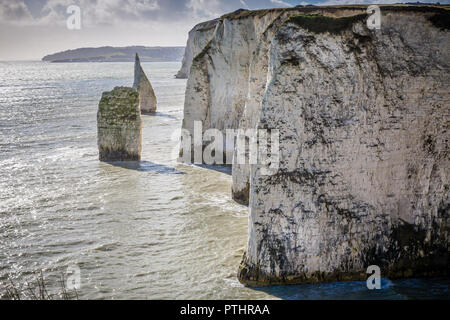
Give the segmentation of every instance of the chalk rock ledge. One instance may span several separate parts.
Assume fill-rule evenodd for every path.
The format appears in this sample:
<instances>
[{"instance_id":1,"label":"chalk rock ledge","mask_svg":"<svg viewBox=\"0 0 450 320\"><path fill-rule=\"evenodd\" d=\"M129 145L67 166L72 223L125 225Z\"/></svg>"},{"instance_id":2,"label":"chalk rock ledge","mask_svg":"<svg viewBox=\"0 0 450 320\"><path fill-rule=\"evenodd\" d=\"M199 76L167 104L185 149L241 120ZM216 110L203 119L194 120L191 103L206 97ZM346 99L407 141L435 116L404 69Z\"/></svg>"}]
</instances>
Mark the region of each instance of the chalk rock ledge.
<instances>
[{"instance_id":1,"label":"chalk rock ledge","mask_svg":"<svg viewBox=\"0 0 450 320\"><path fill-rule=\"evenodd\" d=\"M99 157L100 161L140 161L142 145L142 128L141 113L139 107L139 94L136 89L125 87L116 87L113 91L103 93L100 102L97 116Z\"/></svg>"},{"instance_id":2,"label":"chalk rock ledge","mask_svg":"<svg viewBox=\"0 0 450 320\"><path fill-rule=\"evenodd\" d=\"M142 113L155 113L157 106L157 99L151 84L143 70L140 61L138 54L136 54L135 60L135 64L134 81L133 88L137 90L139 94L139 103L140 109Z\"/></svg>"}]
</instances>

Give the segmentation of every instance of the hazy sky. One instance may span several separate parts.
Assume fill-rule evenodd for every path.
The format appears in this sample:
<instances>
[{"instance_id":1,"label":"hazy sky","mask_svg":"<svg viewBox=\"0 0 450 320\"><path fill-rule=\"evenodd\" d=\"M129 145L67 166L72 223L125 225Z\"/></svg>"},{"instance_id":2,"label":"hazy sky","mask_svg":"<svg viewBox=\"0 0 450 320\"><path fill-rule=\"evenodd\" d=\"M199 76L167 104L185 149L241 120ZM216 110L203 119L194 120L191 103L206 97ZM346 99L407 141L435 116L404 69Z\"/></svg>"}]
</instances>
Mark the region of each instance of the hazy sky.
<instances>
[{"instance_id":1,"label":"hazy sky","mask_svg":"<svg viewBox=\"0 0 450 320\"><path fill-rule=\"evenodd\" d=\"M399 0L395 1L383 0L311 0L307 1L299 0L0 0L0 60L34 60L41 59L44 55L60 51L82 47L143 45L148 46L185 46L188 32L197 23L218 17L223 14L240 8L253 9L294 6L300 4L324 4L389 3L413 1L414 0ZM81 10L81 30L69 30L65 24L69 15L66 11L70 5L78 5ZM449 4L450 0L432 1L424 0L421 2L437 2Z\"/></svg>"}]
</instances>

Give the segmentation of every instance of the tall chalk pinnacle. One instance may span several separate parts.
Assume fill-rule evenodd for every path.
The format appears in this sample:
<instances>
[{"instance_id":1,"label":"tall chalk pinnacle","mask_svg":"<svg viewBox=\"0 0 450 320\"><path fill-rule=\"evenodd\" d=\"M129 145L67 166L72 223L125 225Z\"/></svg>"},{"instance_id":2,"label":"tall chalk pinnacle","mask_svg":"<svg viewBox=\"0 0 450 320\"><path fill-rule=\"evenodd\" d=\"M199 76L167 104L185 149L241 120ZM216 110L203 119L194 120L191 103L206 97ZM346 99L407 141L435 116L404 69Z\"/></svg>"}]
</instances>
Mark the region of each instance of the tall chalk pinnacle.
<instances>
[{"instance_id":1,"label":"tall chalk pinnacle","mask_svg":"<svg viewBox=\"0 0 450 320\"><path fill-rule=\"evenodd\" d=\"M156 112L157 100L153 89L151 84L143 70L141 66L139 57L136 52L135 63L134 82L133 87L138 91L139 95L139 103L140 109L142 113L152 113Z\"/></svg>"}]
</instances>

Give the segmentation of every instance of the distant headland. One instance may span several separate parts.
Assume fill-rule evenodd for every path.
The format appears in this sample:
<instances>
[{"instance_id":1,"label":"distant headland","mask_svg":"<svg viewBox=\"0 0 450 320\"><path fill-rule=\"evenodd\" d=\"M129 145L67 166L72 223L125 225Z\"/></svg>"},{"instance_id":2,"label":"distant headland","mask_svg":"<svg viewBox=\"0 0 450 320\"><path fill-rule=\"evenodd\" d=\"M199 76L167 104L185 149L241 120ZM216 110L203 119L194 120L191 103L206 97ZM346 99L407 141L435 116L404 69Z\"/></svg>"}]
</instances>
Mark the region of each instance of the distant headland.
<instances>
[{"instance_id":1,"label":"distant headland","mask_svg":"<svg viewBox=\"0 0 450 320\"><path fill-rule=\"evenodd\" d=\"M140 56L142 62L164 62L181 61L184 53L185 47L152 47L138 46L118 47L104 46L106 47L90 48L80 48L72 50L69 50L48 55L42 58L42 61L55 62L130 62L134 61L136 53Z\"/></svg>"}]
</instances>

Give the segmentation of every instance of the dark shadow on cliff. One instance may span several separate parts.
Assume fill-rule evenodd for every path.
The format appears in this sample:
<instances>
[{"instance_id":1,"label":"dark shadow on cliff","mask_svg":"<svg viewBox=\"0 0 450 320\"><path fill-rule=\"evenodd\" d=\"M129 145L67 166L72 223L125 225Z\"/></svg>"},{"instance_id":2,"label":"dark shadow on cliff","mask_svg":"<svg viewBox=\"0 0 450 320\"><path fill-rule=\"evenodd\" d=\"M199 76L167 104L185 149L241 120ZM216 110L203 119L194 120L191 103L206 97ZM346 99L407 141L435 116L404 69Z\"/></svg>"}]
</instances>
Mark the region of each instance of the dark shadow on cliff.
<instances>
[{"instance_id":1,"label":"dark shadow on cliff","mask_svg":"<svg viewBox=\"0 0 450 320\"><path fill-rule=\"evenodd\" d=\"M175 116L168 114L159 112L151 113L146 113L142 112L141 115L146 116L162 117L166 118L173 119L177 120L178 118Z\"/></svg>"},{"instance_id":2,"label":"dark shadow on cliff","mask_svg":"<svg viewBox=\"0 0 450 320\"><path fill-rule=\"evenodd\" d=\"M285 300L383 300L426 299L449 299L449 279L436 278L422 279L407 279L391 280L382 278L380 290L369 290L365 281L336 282L326 283L264 287L251 287L251 289L263 292Z\"/></svg>"},{"instance_id":3,"label":"dark shadow on cliff","mask_svg":"<svg viewBox=\"0 0 450 320\"><path fill-rule=\"evenodd\" d=\"M119 162L107 162L108 164L126 169L144 172L150 172L162 174L186 174L172 167L147 161L121 161Z\"/></svg>"}]
</instances>

